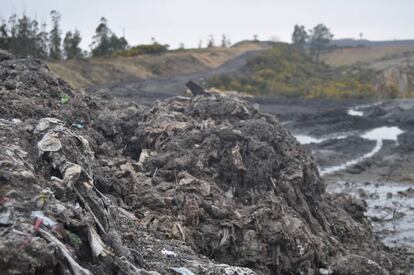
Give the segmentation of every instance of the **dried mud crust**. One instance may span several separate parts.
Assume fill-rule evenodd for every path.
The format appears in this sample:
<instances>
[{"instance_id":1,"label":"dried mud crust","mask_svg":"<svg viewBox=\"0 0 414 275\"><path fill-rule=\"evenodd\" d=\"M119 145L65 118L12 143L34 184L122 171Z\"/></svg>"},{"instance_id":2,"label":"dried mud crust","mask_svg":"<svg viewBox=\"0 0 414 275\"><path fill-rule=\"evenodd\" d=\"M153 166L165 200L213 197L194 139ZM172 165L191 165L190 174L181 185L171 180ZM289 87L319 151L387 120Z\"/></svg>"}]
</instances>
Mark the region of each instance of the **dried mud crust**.
<instances>
[{"instance_id":1,"label":"dried mud crust","mask_svg":"<svg viewBox=\"0 0 414 275\"><path fill-rule=\"evenodd\" d=\"M325 194L325 187L309 154L272 116L260 113L245 102L235 97L212 95L190 98L176 97L156 104L146 109L138 105L114 100L107 95L89 96L73 89L38 60L19 58L0 52L0 269L3 274L162 274L192 274L265 274L294 274L300 272L347 274L382 274L407 272L409 261L402 251L390 250L375 240L370 227L363 215L363 204L343 196L340 201Z\"/></svg>"}]
</instances>

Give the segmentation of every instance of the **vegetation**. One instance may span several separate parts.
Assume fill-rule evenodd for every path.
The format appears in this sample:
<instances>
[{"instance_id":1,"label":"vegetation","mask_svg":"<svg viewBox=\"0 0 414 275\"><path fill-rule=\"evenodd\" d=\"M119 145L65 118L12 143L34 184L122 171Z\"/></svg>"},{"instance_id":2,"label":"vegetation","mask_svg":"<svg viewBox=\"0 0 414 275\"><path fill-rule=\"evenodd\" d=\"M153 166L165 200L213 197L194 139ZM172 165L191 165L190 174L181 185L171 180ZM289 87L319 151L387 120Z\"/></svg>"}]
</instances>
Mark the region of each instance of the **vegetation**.
<instances>
[{"instance_id":1,"label":"vegetation","mask_svg":"<svg viewBox=\"0 0 414 275\"><path fill-rule=\"evenodd\" d=\"M330 32L329 28L322 24L319 24L309 31L309 33L306 31L304 26L294 25L294 31L292 35L292 44L303 52L305 52L305 48L308 48L310 54L316 62L320 62L320 57L322 52L330 48L330 43L334 35Z\"/></svg>"},{"instance_id":2,"label":"vegetation","mask_svg":"<svg viewBox=\"0 0 414 275\"><path fill-rule=\"evenodd\" d=\"M319 24L313 28L310 32L309 38L310 36L309 45L311 54L315 57L315 61L318 62L320 61L320 56L322 51L328 48L329 44L333 37L333 35L330 31L326 26L322 24Z\"/></svg>"},{"instance_id":3,"label":"vegetation","mask_svg":"<svg viewBox=\"0 0 414 275\"><path fill-rule=\"evenodd\" d=\"M84 57L85 55L79 45L81 41L80 31L76 30L73 33L70 31L67 32L63 41L63 47L65 55L67 59L80 59Z\"/></svg>"},{"instance_id":4,"label":"vegetation","mask_svg":"<svg viewBox=\"0 0 414 275\"><path fill-rule=\"evenodd\" d=\"M271 49L266 51L258 56L248 60L246 66L244 73L236 74L231 74L214 77L208 81L208 86L217 88L223 90L234 90L255 95L261 95L289 97L305 97L309 98L320 97L353 98L360 98L371 97L374 92L374 88L370 81L371 77L370 71L356 71L336 69L314 61L297 47L282 43L279 43Z\"/></svg>"},{"instance_id":5,"label":"vegetation","mask_svg":"<svg viewBox=\"0 0 414 275\"><path fill-rule=\"evenodd\" d=\"M62 42L61 33L60 27L59 27L61 15L56 11L52 10L50 14L52 19L52 29L50 33L49 39L50 45L49 47L50 51L49 55L50 59L58 60L62 59L62 55L61 42Z\"/></svg>"},{"instance_id":6,"label":"vegetation","mask_svg":"<svg viewBox=\"0 0 414 275\"><path fill-rule=\"evenodd\" d=\"M0 26L0 48L6 49L16 54L25 55L25 56L30 55L43 58L48 56L48 35L45 30L44 25L39 29L39 23L25 15L18 19L16 15L12 15L9 19L8 24L3 20Z\"/></svg>"},{"instance_id":7,"label":"vegetation","mask_svg":"<svg viewBox=\"0 0 414 275\"><path fill-rule=\"evenodd\" d=\"M46 24L39 25L38 21L25 15L19 18L15 14L11 16L7 22L4 20L0 21L0 48L22 56L31 56L43 59L57 60L66 59L77 59L85 57L88 54L80 49L81 37L80 33L77 29L74 32L68 31L65 36L62 44L62 31L60 27L61 14L54 10L50 12L52 25L50 32L46 32ZM107 20L102 17L99 25L98 25L91 48L91 56L98 56L111 55L116 52L128 49L128 43L124 37L119 37L111 31L107 24Z\"/></svg>"},{"instance_id":8,"label":"vegetation","mask_svg":"<svg viewBox=\"0 0 414 275\"><path fill-rule=\"evenodd\" d=\"M169 45L163 45L156 42L152 44L142 45L138 45L130 48L126 50L116 52L115 55L118 56L131 57L146 54L159 54L168 51Z\"/></svg>"},{"instance_id":9,"label":"vegetation","mask_svg":"<svg viewBox=\"0 0 414 275\"><path fill-rule=\"evenodd\" d=\"M128 43L124 37L118 38L111 30L108 26L106 18L102 17L100 20L100 23L96 29L95 33L91 47L92 48L91 53L93 57L104 56L110 55L118 51L124 50L128 47Z\"/></svg>"},{"instance_id":10,"label":"vegetation","mask_svg":"<svg viewBox=\"0 0 414 275\"><path fill-rule=\"evenodd\" d=\"M293 45L299 49L303 52L305 51L305 46L307 42L309 37L308 34L305 29L305 26L294 25L294 31L292 35L292 41Z\"/></svg>"}]
</instances>

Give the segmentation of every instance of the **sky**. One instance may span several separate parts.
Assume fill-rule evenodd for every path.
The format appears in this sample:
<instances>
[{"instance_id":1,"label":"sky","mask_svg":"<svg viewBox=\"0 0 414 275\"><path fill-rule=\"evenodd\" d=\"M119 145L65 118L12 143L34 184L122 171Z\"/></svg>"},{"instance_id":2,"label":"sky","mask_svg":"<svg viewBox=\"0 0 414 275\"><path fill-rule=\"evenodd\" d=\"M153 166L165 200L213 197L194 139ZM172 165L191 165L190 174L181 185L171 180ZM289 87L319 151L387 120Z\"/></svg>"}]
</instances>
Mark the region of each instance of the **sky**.
<instances>
[{"instance_id":1,"label":"sky","mask_svg":"<svg viewBox=\"0 0 414 275\"><path fill-rule=\"evenodd\" d=\"M234 42L246 39L252 39L255 34L261 40L273 40L290 41L294 24L305 25L308 30L321 22L329 27L336 38L358 38L361 32L366 39L374 40L414 39L414 0L262 0L69 0L0 0L0 18L7 19L13 12L19 15L24 14L50 25L50 11L54 9L62 14L61 25L64 32L78 28L83 36L82 47L88 49L100 17L106 17L110 28L119 36L124 35L131 45L150 43L152 36L160 43L171 45L175 49L181 42L187 47L197 47L201 39L205 45L209 35L213 35L218 43L223 33Z\"/></svg>"}]
</instances>

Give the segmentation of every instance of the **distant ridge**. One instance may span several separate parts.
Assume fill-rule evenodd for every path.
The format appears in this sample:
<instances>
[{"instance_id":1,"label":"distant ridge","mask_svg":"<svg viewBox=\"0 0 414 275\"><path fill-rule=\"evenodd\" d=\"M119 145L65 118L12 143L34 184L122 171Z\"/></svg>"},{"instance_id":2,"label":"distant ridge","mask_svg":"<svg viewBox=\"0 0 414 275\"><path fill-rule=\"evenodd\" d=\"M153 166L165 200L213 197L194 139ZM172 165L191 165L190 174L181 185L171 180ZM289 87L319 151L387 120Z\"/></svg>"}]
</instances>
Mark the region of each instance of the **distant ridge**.
<instances>
[{"instance_id":1,"label":"distant ridge","mask_svg":"<svg viewBox=\"0 0 414 275\"><path fill-rule=\"evenodd\" d=\"M341 39L333 40L330 44L340 47L356 47L360 46L373 47L394 46L414 46L414 40L391 40L377 41L373 41L362 39L363 40L358 39L344 38L346 39Z\"/></svg>"}]
</instances>

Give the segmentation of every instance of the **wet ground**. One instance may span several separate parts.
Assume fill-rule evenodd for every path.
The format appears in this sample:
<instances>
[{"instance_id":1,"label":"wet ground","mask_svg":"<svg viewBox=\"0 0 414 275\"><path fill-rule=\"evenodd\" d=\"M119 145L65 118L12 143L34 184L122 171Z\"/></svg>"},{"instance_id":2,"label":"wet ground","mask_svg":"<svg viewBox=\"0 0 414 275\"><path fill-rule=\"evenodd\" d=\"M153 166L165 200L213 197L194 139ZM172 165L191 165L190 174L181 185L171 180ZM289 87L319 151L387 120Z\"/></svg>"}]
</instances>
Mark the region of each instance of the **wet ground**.
<instances>
[{"instance_id":1,"label":"wet ground","mask_svg":"<svg viewBox=\"0 0 414 275\"><path fill-rule=\"evenodd\" d=\"M299 141L311 150L320 167L320 174L324 177L327 184L327 191L333 193L345 193L359 199L366 200L367 210L366 214L372 222L377 236L390 246L404 246L414 250L414 170L412 144L413 122L412 118L414 115L413 100L400 100L398 101L377 102L366 104L350 104L345 108L339 105L336 111L331 109L313 113L309 110L302 114L296 113L290 117L284 117L285 125L289 127Z\"/></svg>"},{"instance_id":2,"label":"wet ground","mask_svg":"<svg viewBox=\"0 0 414 275\"><path fill-rule=\"evenodd\" d=\"M362 199L366 201L368 208L366 214L371 220L374 226L374 230L380 238L389 246L406 246L413 247L414 241L414 192L413 185L408 183L395 183L391 182L373 183L368 182L362 183L352 183L339 181L329 185L327 191L335 193L343 192L352 195L353 197Z\"/></svg>"}]
</instances>

